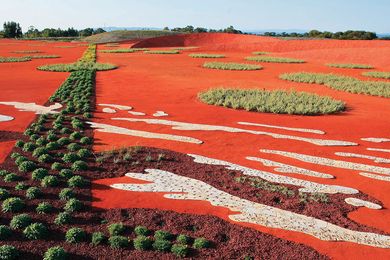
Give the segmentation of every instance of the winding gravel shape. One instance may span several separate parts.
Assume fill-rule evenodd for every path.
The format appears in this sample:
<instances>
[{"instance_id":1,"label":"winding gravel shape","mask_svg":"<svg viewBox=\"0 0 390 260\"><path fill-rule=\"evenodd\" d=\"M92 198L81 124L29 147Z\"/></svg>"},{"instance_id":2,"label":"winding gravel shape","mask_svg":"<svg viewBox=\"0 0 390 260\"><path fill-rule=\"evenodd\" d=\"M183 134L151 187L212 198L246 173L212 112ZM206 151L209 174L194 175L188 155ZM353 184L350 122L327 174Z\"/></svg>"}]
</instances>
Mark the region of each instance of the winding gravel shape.
<instances>
[{"instance_id":1,"label":"winding gravel shape","mask_svg":"<svg viewBox=\"0 0 390 260\"><path fill-rule=\"evenodd\" d=\"M62 106L60 103L56 103L47 107L45 106L38 105L35 103L14 102L13 102L0 102L0 105L4 105L13 106L20 111L27 112L35 112L35 114L56 114L60 112L56 111L54 111L60 108L62 108Z\"/></svg>"},{"instance_id":2,"label":"winding gravel shape","mask_svg":"<svg viewBox=\"0 0 390 260\"><path fill-rule=\"evenodd\" d=\"M346 198L345 201L348 204L358 207L365 207L371 209L377 210L382 209L382 206L379 205L375 203L370 202L356 198Z\"/></svg>"},{"instance_id":3,"label":"winding gravel shape","mask_svg":"<svg viewBox=\"0 0 390 260\"><path fill-rule=\"evenodd\" d=\"M239 122L237 123L241 125L256 126L270 128L280 129L289 131L293 131L307 133L321 134L321 135L325 134L325 132L320 130L313 129L297 128L288 127L272 125L267 124L263 124L247 122Z\"/></svg>"},{"instance_id":4,"label":"winding gravel shape","mask_svg":"<svg viewBox=\"0 0 390 260\"><path fill-rule=\"evenodd\" d=\"M336 155L344 157L358 158L367 159L371 160L377 163L390 163L390 159L383 158L379 157L366 155L362 154L350 153L339 152L335 152Z\"/></svg>"}]
</instances>

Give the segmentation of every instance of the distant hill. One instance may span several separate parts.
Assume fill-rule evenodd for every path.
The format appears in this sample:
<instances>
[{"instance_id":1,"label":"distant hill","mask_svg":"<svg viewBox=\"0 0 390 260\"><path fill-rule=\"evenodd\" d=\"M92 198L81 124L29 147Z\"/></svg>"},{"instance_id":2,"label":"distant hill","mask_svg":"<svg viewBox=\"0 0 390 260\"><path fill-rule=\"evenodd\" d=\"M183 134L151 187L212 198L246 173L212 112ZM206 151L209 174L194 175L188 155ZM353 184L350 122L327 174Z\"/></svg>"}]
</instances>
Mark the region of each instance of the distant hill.
<instances>
[{"instance_id":1,"label":"distant hill","mask_svg":"<svg viewBox=\"0 0 390 260\"><path fill-rule=\"evenodd\" d=\"M161 30L119 30L117 31L112 31L94 35L85 38L82 40L92 43L108 43L125 41L138 40L146 39L155 37L173 35L178 33L174 32Z\"/></svg>"}]
</instances>

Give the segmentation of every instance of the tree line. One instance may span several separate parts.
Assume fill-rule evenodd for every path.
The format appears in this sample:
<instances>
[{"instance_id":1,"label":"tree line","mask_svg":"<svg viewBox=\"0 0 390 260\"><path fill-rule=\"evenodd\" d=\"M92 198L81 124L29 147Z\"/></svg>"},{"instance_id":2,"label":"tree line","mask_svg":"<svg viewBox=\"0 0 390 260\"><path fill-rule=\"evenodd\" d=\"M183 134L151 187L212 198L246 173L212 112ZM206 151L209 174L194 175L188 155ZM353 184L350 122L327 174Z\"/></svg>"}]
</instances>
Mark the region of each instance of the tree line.
<instances>
[{"instance_id":1,"label":"tree line","mask_svg":"<svg viewBox=\"0 0 390 260\"><path fill-rule=\"evenodd\" d=\"M375 32L363 31L358 31L350 30L343 32L335 32L335 33L327 31L323 31L323 32L316 30L312 30L306 33L285 33L287 32L280 33L270 32L266 32L263 34L264 36L279 37L286 37L309 38L321 38L328 39L349 40L371 40L379 38Z\"/></svg>"},{"instance_id":2,"label":"tree line","mask_svg":"<svg viewBox=\"0 0 390 260\"><path fill-rule=\"evenodd\" d=\"M236 29L232 26L230 26L224 29L218 29L220 30L213 29L209 29L201 27L196 27L189 25L185 27L177 27L170 29L167 27L164 28L164 30L169 31L185 33L206 33L211 32L209 33L217 32L226 33L241 34L245 34L245 33L241 31Z\"/></svg>"}]
</instances>

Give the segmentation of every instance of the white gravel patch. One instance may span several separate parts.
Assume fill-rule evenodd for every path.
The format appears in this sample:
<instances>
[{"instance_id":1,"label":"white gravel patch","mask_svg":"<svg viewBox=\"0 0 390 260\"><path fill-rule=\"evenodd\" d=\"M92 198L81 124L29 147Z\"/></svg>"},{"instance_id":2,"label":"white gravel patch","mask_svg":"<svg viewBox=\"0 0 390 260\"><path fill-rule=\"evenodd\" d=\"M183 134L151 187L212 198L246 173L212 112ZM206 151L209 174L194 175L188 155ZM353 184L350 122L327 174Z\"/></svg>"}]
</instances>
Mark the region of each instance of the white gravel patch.
<instances>
[{"instance_id":1,"label":"white gravel patch","mask_svg":"<svg viewBox=\"0 0 390 260\"><path fill-rule=\"evenodd\" d=\"M373 161L377 163L390 163L390 159L383 158L379 157L366 155L362 154L350 153L339 152L335 152L336 155L344 157L357 158L368 159Z\"/></svg>"},{"instance_id":2,"label":"white gravel patch","mask_svg":"<svg viewBox=\"0 0 390 260\"><path fill-rule=\"evenodd\" d=\"M300 132L307 133L311 133L324 135L325 133L324 131L313 129L300 128L296 128L281 126L271 125L267 124L263 124L247 122L239 122L237 123L241 125L256 126L269 128L280 129L290 131Z\"/></svg>"},{"instance_id":3,"label":"white gravel patch","mask_svg":"<svg viewBox=\"0 0 390 260\"><path fill-rule=\"evenodd\" d=\"M361 138L361 140L370 142L379 143L386 142L390 142L390 139L388 138L378 138L371 137L367 138Z\"/></svg>"},{"instance_id":4,"label":"white gravel patch","mask_svg":"<svg viewBox=\"0 0 390 260\"><path fill-rule=\"evenodd\" d=\"M145 116L146 114L142 112L130 111L127 112L130 114L136 116Z\"/></svg>"},{"instance_id":5,"label":"white gravel patch","mask_svg":"<svg viewBox=\"0 0 390 260\"><path fill-rule=\"evenodd\" d=\"M108 113L112 114L118 112L114 109L110 108L104 108L103 107L102 112L107 113Z\"/></svg>"},{"instance_id":6,"label":"white gravel patch","mask_svg":"<svg viewBox=\"0 0 390 260\"><path fill-rule=\"evenodd\" d=\"M383 152L390 153L390 149L386 149L374 148L368 148L366 149L370 151L374 151Z\"/></svg>"},{"instance_id":7,"label":"white gravel patch","mask_svg":"<svg viewBox=\"0 0 390 260\"><path fill-rule=\"evenodd\" d=\"M390 182L390 176L384 176L376 174L369 173L363 172L358 173L362 176L367 177L373 179L384 181Z\"/></svg>"},{"instance_id":8,"label":"white gravel patch","mask_svg":"<svg viewBox=\"0 0 390 260\"><path fill-rule=\"evenodd\" d=\"M5 115L1 115L0 113L0 122L4 122L11 121L15 118L10 116Z\"/></svg>"},{"instance_id":9,"label":"white gravel patch","mask_svg":"<svg viewBox=\"0 0 390 260\"><path fill-rule=\"evenodd\" d=\"M12 102L11 102L0 102L0 105L5 105L12 106L19 110L19 111L28 112L35 112L35 114L56 114L60 112L56 111L54 111L60 108L62 108L62 106L60 103L56 103L53 105L47 107L45 106L38 105L35 103Z\"/></svg>"},{"instance_id":10,"label":"white gravel patch","mask_svg":"<svg viewBox=\"0 0 390 260\"><path fill-rule=\"evenodd\" d=\"M322 220L296 213L243 199L220 190L204 182L165 171L154 169L148 169L143 173L127 173L126 176L132 178L146 181L152 183L140 184L115 184L111 185L112 188L137 192L157 192L170 193L162 195L167 199L180 200L185 200L208 201L214 206L224 207L239 213L230 215L229 217L232 221L250 223L267 227L299 232L313 236L320 240L331 241L342 241L383 248L390 248L390 237L374 233L356 231L344 228Z\"/></svg>"},{"instance_id":11,"label":"white gravel patch","mask_svg":"<svg viewBox=\"0 0 390 260\"><path fill-rule=\"evenodd\" d=\"M121 110L127 111L128 110L132 110L132 107L130 106L121 105L113 104L99 104L99 106L111 107L116 109Z\"/></svg>"},{"instance_id":12,"label":"white gravel patch","mask_svg":"<svg viewBox=\"0 0 390 260\"><path fill-rule=\"evenodd\" d=\"M155 111L157 112L152 115L155 117L164 117L169 115L163 111Z\"/></svg>"},{"instance_id":13,"label":"white gravel patch","mask_svg":"<svg viewBox=\"0 0 390 260\"><path fill-rule=\"evenodd\" d=\"M379 205L375 203L370 202L356 198L346 198L345 201L348 204L358 207L365 207L371 209L377 210L382 209L382 206Z\"/></svg>"}]
</instances>

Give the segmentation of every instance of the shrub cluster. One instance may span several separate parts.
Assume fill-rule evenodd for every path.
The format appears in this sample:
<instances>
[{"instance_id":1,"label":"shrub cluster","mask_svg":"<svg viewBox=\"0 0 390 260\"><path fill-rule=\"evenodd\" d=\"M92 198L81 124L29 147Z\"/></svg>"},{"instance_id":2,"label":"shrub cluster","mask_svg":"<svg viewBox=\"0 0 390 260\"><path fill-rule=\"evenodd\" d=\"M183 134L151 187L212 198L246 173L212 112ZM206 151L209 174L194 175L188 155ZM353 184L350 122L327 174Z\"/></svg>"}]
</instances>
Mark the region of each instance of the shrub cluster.
<instances>
[{"instance_id":1,"label":"shrub cluster","mask_svg":"<svg viewBox=\"0 0 390 260\"><path fill-rule=\"evenodd\" d=\"M370 65L364 64L350 64L334 63L330 63L325 65L329 67L341 68L358 69L373 69L374 67Z\"/></svg>"},{"instance_id":2,"label":"shrub cluster","mask_svg":"<svg viewBox=\"0 0 390 260\"><path fill-rule=\"evenodd\" d=\"M304 60L289 58L281 57L263 56L249 56L251 57L246 57L246 60L258 62L277 63L305 63L305 61Z\"/></svg>"},{"instance_id":3,"label":"shrub cluster","mask_svg":"<svg viewBox=\"0 0 390 260\"><path fill-rule=\"evenodd\" d=\"M258 70L262 69L262 67L258 65L249 64L233 63L213 62L207 62L203 64L203 67L206 68L222 70L240 70L238 71L247 70Z\"/></svg>"},{"instance_id":4,"label":"shrub cluster","mask_svg":"<svg viewBox=\"0 0 390 260\"><path fill-rule=\"evenodd\" d=\"M193 58L224 58L227 56L220 54L216 54L200 53L193 53L188 55Z\"/></svg>"},{"instance_id":5,"label":"shrub cluster","mask_svg":"<svg viewBox=\"0 0 390 260\"><path fill-rule=\"evenodd\" d=\"M364 76L378 78L386 79L390 79L390 72L371 71L367 72L364 72L363 75Z\"/></svg>"}]
</instances>

